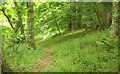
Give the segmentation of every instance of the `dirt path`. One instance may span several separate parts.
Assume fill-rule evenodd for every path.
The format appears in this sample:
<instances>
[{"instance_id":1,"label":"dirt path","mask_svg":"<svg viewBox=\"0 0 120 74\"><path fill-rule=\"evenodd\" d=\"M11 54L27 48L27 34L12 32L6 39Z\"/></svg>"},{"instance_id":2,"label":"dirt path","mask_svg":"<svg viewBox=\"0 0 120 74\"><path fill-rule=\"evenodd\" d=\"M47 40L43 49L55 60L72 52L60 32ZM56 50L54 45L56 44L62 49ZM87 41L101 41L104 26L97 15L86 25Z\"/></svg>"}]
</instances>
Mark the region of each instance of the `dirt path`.
<instances>
[{"instance_id":1,"label":"dirt path","mask_svg":"<svg viewBox=\"0 0 120 74\"><path fill-rule=\"evenodd\" d=\"M50 49L46 48L43 49L45 53L45 58L42 60L38 60L40 61L35 62L35 68L34 72L39 72L49 66L50 66L51 62L50 56L51 58ZM38 44L45 39L46 35L45 35L43 39L39 41L35 42L35 44Z\"/></svg>"},{"instance_id":2,"label":"dirt path","mask_svg":"<svg viewBox=\"0 0 120 74\"><path fill-rule=\"evenodd\" d=\"M36 67L37 68L33 71L35 72L39 72L49 66L50 66L51 62L50 56L51 58L50 50L47 48L42 49L45 51L45 55L46 54L44 59L40 61L38 61L35 63ZM37 64L37 65L36 66L36 64Z\"/></svg>"},{"instance_id":3,"label":"dirt path","mask_svg":"<svg viewBox=\"0 0 120 74\"><path fill-rule=\"evenodd\" d=\"M46 33L44 33L44 36L42 40L35 42L35 44L39 44L40 42L44 41L44 40L46 37Z\"/></svg>"},{"instance_id":4,"label":"dirt path","mask_svg":"<svg viewBox=\"0 0 120 74\"><path fill-rule=\"evenodd\" d=\"M44 40L40 40L40 41L35 42L35 44L38 44Z\"/></svg>"}]
</instances>

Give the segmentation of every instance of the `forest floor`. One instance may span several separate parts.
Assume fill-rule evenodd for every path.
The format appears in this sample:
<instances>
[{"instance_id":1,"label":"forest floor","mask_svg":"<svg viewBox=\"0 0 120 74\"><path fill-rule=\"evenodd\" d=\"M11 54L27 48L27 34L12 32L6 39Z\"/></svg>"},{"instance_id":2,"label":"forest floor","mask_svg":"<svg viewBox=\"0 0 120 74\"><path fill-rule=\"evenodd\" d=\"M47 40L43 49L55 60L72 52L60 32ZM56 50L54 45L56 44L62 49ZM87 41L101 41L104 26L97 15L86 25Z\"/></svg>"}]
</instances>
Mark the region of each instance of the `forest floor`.
<instances>
[{"instance_id":1,"label":"forest floor","mask_svg":"<svg viewBox=\"0 0 120 74\"><path fill-rule=\"evenodd\" d=\"M49 66L45 66L44 69L39 69L41 73L42 72L98 72L102 71L106 72L113 71L117 71L117 48L116 43L117 39L112 40L110 39L109 38L109 29L104 30L106 31L98 31L100 30L94 31L95 30L90 31L88 30L87 32L84 30L81 31L81 30L65 33L58 35L52 36L52 37L47 39L47 36L45 40L40 42L39 45L41 45L43 47L47 47L50 51L51 55L50 59L52 59L49 61L50 65ZM102 44L101 43L102 41L107 41L109 43L106 48L106 45L108 43ZM112 48L110 47L111 45L113 46ZM43 61L46 63L46 62L44 59ZM115 43L114 44L114 45L111 44Z\"/></svg>"},{"instance_id":2,"label":"forest floor","mask_svg":"<svg viewBox=\"0 0 120 74\"><path fill-rule=\"evenodd\" d=\"M7 65L8 63L8 68L12 70L4 70L7 72L13 70L11 71L22 72L63 72L104 72L114 72L118 71L118 56L117 41L118 41L117 37L113 40L112 41L109 37L109 33L110 31L111 30L107 29L104 31L98 31L100 30L94 31L94 30L87 32L83 30L79 30L71 32L66 32L59 35L55 34L57 35L52 36L48 34L46 35L48 36L43 35L41 36L37 36L36 39L36 45L37 49L36 50L32 49L30 51L29 47L24 44L19 44L19 47L14 54L10 54L14 52L10 51L14 48L11 47L11 48L6 47L3 51L6 62ZM105 42L103 45L103 41ZM37 37L41 37L39 38L37 38Z\"/></svg>"},{"instance_id":3,"label":"forest floor","mask_svg":"<svg viewBox=\"0 0 120 74\"><path fill-rule=\"evenodd\" d=\"M46 54L44 59L42 60L37 60L39 61L35 62L36 68L34 71L35 72L39 72L43 69L44 69L50 65L51 61L50 56L51 58L50 50L47 48L42 49L45 51L45 55ZM36 64L37 64L37 65L36 66Z\"/></svg>"},{"instance_id":4,"label":"forest floor","mask_svg":"<svg viewBox=\"0 0 120 74\"><path fill-rule=\"evenodd\" d=\"M34 63L35 64L35 69L34 72L41 72L41 70L44 70L45 68L49 67L51 63L52 64L52 60L50 59L51 58L51 52L50 49L46 47L43 48L44 53L45 52L45 57L43 58L43 60L39 60ZM41 42L43 42L45 39L46 38L46 35L43 36L43 39L35 42L36 45L40 44ZM79 32L81 33L82 31L80 30L80 31L78 31L78 34ZM77 32L73 34L76 34ZM84 31L84 30L83 30ZM66 35L67 36L67 35ZM69 36L69 35L68 36Z\"/></svg>"}]
</instances>

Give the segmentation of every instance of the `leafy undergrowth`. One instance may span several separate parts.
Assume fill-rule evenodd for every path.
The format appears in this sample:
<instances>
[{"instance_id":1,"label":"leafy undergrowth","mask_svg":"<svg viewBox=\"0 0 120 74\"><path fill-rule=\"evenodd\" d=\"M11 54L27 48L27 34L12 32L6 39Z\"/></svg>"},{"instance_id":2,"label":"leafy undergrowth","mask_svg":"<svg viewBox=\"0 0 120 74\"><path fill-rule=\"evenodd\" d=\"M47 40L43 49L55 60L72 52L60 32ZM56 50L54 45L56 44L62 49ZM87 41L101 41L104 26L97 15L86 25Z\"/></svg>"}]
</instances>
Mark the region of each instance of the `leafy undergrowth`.
<instances>
[{"instance_id":1,"label":"leafy undergrowth","mask_svg":"<svg viewBox=\"0 0 120 74\"><path fill-rule=\"evenodd\" d=\"M44 47L45 46L48 46L51 50L51 55L52 63L50 67L48 67L44 70L42 70L42 72L46 71L47 72L117 72L118 70L118 54L117 41L117 37L114 39L113 40L109 38L109 30L104 30L106 31L95 31L84 34L86 35L81 36L81 35L74 38L70 38L67 35L68 39L58 42L55 40L58 38L59 40L61 36L56 36L55 38L51 39L46 42L43 42ZM47 44L45 43L50 42L52 43ZM55 42L56 41L56 44Z\"/></svg>"},{"instance_id":2,"label":"leafy undergrowth","mask_svg":"<svg viewBox=\"0 0 120 74\"><path fill-rule=\"evenodd\" d=\"M33 72L34 70L34 62L39 61L37 60L42 60L43 59L45 54L41 47L42 46L37 46L37 49L35 50L24 44L20 44L18 48L15 52L11 51L14 49L10 48L4 48L3 51L4 58L5 62L9 65L9 69L15 72ZM14 47L17 48L17 47L18 46Z\"/></svg>"}]
</instances>

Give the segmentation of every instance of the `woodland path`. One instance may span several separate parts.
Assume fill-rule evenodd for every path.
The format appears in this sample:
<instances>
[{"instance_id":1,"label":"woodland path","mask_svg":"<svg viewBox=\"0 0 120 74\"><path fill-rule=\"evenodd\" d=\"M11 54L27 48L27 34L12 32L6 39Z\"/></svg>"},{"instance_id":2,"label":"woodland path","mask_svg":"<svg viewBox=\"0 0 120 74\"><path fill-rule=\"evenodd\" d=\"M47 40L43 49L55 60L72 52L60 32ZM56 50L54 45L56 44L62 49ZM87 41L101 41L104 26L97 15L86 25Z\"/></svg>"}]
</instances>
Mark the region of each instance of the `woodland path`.
<instances>
[{"instance_id":1,"label":"woodland path","mask_svg":"<svg viewBox=\"0 0 120 74\"><path fill-rule=\"evenodd\" d=\"M44 40L46 37L46 33L44 33L44 36L42 40L35 42L35 44L39 44L40 42L44 41Z\"/></svg>"},{"instance_id":2,"label":"woodland path","mask_svg":"<svg viewBox=\"0 0 120 74\"><path fill-rule=\"evenodd\" d=\"M50 66L51 62L50 56L51 58L50 49L46 48L43 49L43 50L45 53L46 54L44 59L42 60L38 60L40 61L35 62L35 68L34 72L39 72L49 66ZM39 41L35 42L35 44L38 44L45 39L46 35L44 35L43 39ZM37 65L36 66L36 64L37 64Z\"/></svg>"}]
</instances>

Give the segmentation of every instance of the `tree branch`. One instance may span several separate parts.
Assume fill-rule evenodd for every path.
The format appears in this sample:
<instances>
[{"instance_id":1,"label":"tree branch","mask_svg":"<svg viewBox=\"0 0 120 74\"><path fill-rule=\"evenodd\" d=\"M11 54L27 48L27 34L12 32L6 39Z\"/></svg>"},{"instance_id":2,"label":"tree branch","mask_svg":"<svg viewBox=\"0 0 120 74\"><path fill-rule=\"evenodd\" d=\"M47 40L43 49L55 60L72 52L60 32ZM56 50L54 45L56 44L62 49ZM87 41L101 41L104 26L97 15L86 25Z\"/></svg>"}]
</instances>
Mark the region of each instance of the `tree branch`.
<instances>
[{"instance_id":1,"label":"tree branch","mask_svg":"<svg viewBox=\"0 0 120 74\"><path fill-rule=\"evenodd\" d=\"M100 13L99 15L99 10L95 2L94 5L95 9L95 13L96 13L99 24L101 24Z\"/></svg>"},{"instance_id":2,"label":"tree branch","mask_svg":"<svg viewBox=\"0 0 120 74\"><path fill-rule=\"evenodd\" d=\"M4 15L4 17L5 15L9 23L13 30L14 28L9 17L7 16L4 10L5 9L0 9L0 11L2 11Z\"/></svg>"},{"instance_id":3,"label":"tree branch","mask_svg":"<svg viewBox=\"0 0 120 74\"><path fill-rule=\"evenodd\" d=\"M14 0L14 3L17 8L18 6L18 5L16 1L16 0Z\"/></svg>"},{"instance_id":4,"label":"tree branch","mask_svg":"<svg viewBox=\"0 0 120 74\"><path fill-rule=\"evenodd\" d=\"M23 8L19 7L19 6L17 2L15 1L17 0L12 0L14 1L14 5L15 5L17 9L16 8L18 17L18 22L15 32L16 33L22 24L22 20L21 16L22 18L22 13L19 11ZM24 3L23 1L21 5L25 4Z\"/></svg>"}]
</instances>

